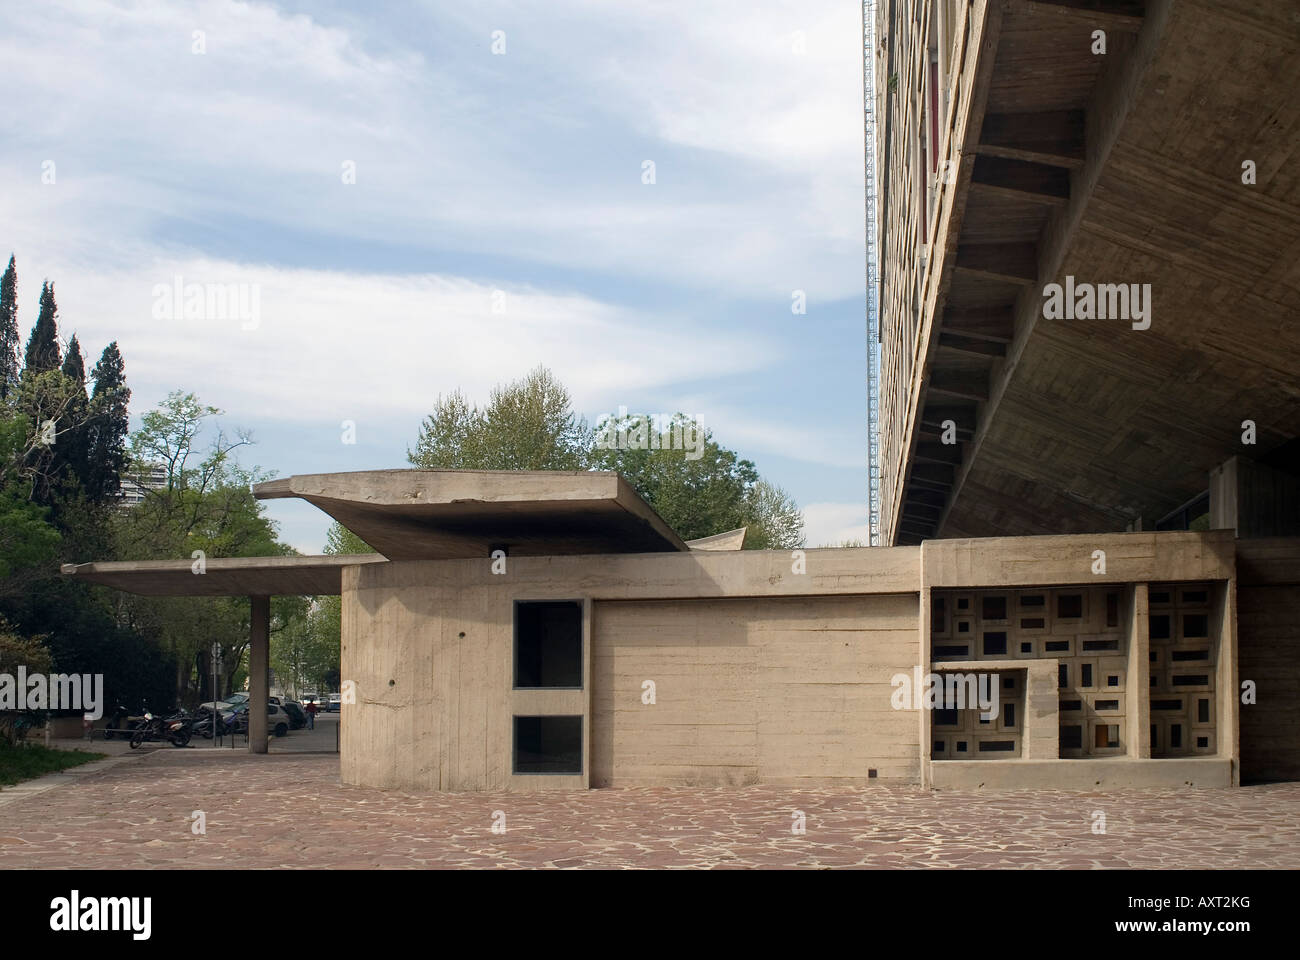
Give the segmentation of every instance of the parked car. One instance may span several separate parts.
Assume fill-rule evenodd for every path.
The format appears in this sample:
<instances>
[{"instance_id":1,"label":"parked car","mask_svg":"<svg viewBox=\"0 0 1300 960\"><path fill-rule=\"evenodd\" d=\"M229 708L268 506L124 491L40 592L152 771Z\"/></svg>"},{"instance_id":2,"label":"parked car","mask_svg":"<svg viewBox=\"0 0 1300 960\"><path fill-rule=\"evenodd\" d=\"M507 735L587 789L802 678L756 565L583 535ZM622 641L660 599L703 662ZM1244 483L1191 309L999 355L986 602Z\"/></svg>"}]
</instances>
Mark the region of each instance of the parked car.
<instances>
[{"instance_id":1,"label":"parked car","mask_svg":"<svg viewBox=\"0 0 1300 960\"><path fill-rule=\"evenodd\" d=\"M341 697L339 693L329 694L325 707L328 712L338 712L341 708Z\"/></svg>"},{"instance_id":2,"label":"parked car","mask_svg":"<svg viewBox=\"0 0 1300 960\"><path fill-rule=\"evenodd\" d=\"M305 711L300 703L295 701L285 700L279 704L283 710L287 713L290 719L290 728L294 730L300 729L306 725L307 719Z\"/></svg>"},{"instance_id":3,"label":"parked car","mask_svg":"<svg viewBox=\"0 0 1300 960\"><path fill-rule=\"evenodd\" d=\"M216 701L209 701L198 705L202 708L210 710L217 709L224 711L230 711L245 706L250 696L247 692L240 691L236 691L227 696L224 700Z\"/></svg>"}]
</instances>

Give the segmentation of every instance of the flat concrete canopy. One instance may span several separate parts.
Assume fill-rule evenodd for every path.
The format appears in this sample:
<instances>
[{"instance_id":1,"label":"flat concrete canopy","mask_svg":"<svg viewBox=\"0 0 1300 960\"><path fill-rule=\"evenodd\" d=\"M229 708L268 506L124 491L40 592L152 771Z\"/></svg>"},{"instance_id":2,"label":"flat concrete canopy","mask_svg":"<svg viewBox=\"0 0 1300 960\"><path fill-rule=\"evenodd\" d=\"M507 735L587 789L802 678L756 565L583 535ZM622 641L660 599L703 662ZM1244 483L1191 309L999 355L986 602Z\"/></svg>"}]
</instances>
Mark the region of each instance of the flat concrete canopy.
<instances>
[{"instance_id":1,"label":"flat concrete canopy","mask_svg":"<svg viewBox=\"0 0 1300 960\"><path fill-rule=\"evenodd\" d=\"M317 506L389 559L402 560L488 557L493 549L504 548L509 556L673 552L690 549L623 478L612 472L433 470L410 469L300 475L254 485L253 492L258 499L300 498Z\"/></svg>"},{"instance_id":2,"label":"flat concrete canopy","mask_svg":"<svg viewBox=\"0 0 1300 960\"><path fill-rule=\"evenodd\" d=\"M373 554L354 555L256 557L208 559L203 574L194 573L192 560L121 561L62 565L61 571L64 576L141 595L160 596L259 596L282 595L336 595L340 593L342 568L350 565L387 562L383 557Z\"/></svg>"}]
</instances>

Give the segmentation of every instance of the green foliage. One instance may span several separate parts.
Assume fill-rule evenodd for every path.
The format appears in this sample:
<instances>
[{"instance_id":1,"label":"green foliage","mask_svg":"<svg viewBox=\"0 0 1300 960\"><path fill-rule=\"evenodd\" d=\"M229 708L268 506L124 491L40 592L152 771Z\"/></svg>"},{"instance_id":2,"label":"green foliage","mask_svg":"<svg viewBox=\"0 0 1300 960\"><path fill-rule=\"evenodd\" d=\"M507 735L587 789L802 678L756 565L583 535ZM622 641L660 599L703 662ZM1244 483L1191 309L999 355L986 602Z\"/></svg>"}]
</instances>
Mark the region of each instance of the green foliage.
<instances>
[{"instance_id":1,"label":"green foliage","mask_svg":"<svg viewBox=\"0 0 1300 960\"><path fill-rule=\"evenodd\" d=\"M655 450L649 443L632 448L592 447L591 462L596 469L618 471L684 540L697 539L748 526L745 543L747 549L793 548L802 545L802 516L788 494L759 477L754 464L716 443L711 432L700 427L685 415L678 412L666 426ZM649 419L643 415L631 415L603 424L600 434L606 437L625 431L645 430ZM671 440L674 433L699 439L697 444Z\"/></svg>"},{"instance_id":2,"label":"green foliage","mask_svg":"<svg viewBox=\"0 0 1300 960\"><path fill-rule=\"evenodd\" d=\"M28 341L26 348L24 367L24 375L35 375L59 369L61 361L56 322L57 312L53 285L46 281L42 286L39 315Z\"/></svg>"},{"instance_id":3,"label":"green foliage","mask_svg":"<svg viewBox=\"0 0 1300 960\"><path fill-rule=\"evenodd\" d=\"M105 348L92 373L95 384L90 400L90 414L87 432L87 466L83 482L86 495L92 502L101 503L112 501L119 495L121 478L127 467L128 405L131 393L126 384L123 359L114 340Z\"/></svg>"},{"instance_id":4,"label":"green foliage","mask_svg":"<svg viewBox=\"0 0 1300 960\"><path fill-rule=\"evenodd\" d=\"M15 260L13 254L0 281L0 401L6 400L17 385L20 373L19 358L20 339L17 321L17 284Z\"/></svg>"},{"instance_id":5,"label":"green foliage","mask_svg":"<svg viewBox=\"0 0 1300 960\"><path fill-rule=\"evenodd\" d=\"M8 786L30 779L102 759L104 754L82 750L65 750L48 748L38 744L11 745L0 740L0 786Z\"/></svg>"},{"instance_id":6,"label":"green foliage","mask_svg":"<svg viewBox=\"0 0 1300 960\"><path fill-rule=\"evenodd\" d=\"M485 409L471 405L459 391L437 399L433 413L424 419L414 452L408 450L409 463L427 469L558 470L585 470L592 436L586 423L572 412L570 394L545 367L538 367L516 382L495 388Z\"/></svg>"}]
</instances>

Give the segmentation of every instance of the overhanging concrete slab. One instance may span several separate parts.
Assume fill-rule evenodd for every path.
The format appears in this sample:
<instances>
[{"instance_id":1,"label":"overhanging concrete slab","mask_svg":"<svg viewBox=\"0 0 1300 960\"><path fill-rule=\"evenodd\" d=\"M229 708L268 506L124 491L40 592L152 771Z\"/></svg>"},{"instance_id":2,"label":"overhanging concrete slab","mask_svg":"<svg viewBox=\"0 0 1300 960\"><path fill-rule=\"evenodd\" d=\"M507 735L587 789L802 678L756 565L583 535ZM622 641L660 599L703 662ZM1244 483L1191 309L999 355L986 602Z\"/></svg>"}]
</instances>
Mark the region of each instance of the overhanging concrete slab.
<instances>
[{"instance_id":1,"label":"overhanging concrete slab","mask_svg":"<svg viewBox=\"0 0 1300 960\"><path fill-rule=\"evenodd\" d=\"M390 560L486 558L493 549L504 548L509 556L675 552L690 549L623 478L610 472L429 470L408 469L301 475L256 484L252 490L258 499L299 498L316 505Z\"/></svg>"},{"instance_id":2,"label":"overhanging concrete slab","mask_svg":"<svg viewBox=\"0 0 1300 960\"><path fill-rule=\"evenodd\" d=\"M386 562L385 558L376 554L352 555L251 557L206 559L202 573L195 572L194 560L113 561L63 565L60 570L64 576L141 595L158 596L261 596L284 595L336 595L340 593L342 570L347 566Z\"/></svg>"}]
</instances>

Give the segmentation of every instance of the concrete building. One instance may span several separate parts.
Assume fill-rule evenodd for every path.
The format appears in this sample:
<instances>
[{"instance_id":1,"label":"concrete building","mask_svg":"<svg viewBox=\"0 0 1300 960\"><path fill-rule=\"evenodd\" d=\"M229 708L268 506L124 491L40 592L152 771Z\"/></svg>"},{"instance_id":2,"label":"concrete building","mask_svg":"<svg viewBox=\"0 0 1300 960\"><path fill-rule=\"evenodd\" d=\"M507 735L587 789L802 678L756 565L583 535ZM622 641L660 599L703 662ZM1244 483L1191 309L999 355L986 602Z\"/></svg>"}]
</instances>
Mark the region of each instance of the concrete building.
<instances>
[{"instance_id":1,"label":"concrete building","mask_svg":"<svg viewBox=\"0 0 1300 960\"><path fill-rule=\"evenodd\" d=\"M1291 748L1300 738L1300 581L1293 567L1272 562L1300 536L1300 170L1293 161L1300 130L1300 13L1293 4L1243 0L881 0L871 5L876 129L869 169L879 170L876 250L880 250L879 516L883 544L930 544L939 539L1186 529L1231 531L1244 540L1236 550L1239 669L1258 699L1241 713L1242 762L1247 775L1300 777ZM1159 696L1141 729L1157 750L1205 711L1185 697ZM1152 671L1188 661L1176 631L1149 637ZM1173 678L1199 672L1151 676L1153 696L1178 690ZM1085 698L1084 745L1101 717Z\"/></svg>"},{"instance_id":2,"label":"concrete building","mask_svg":"<svg viewBox=\"0 0 1300 960\"><path fill-rule=\"evenodd\" d=\"M1300 497L1295 477L1300 416L1300 168L1290 163L1300 127L1300 21L1290 4L1242 0L879 0L871 25L880 264L880 548L742 552L743 531L685 544L616 474L389 471L298 476L257 486L259 498L302 497L378 549L379 555L213 560L195 577L188 560L68 565L66 575L139 593L250 596L253 697L265 695L269 594L341 594L344 696L340 767L345 782L412 790L568 789L626 784L710 784L902 781L931 786L1219 786L1300 775ZM265 751L265 719L255 717L250 749Z\"/></svg>"},{"instance_id":3,"label":"concrete building","mask_svg":"<svg viewBox=\"0 0 1300 960\"><path fill-rule=\"evenodd\" d=\"M1296 759L1298 744L1239 744L1237 580L1246 566L1254 579L1284 581L1300 570L1300 543L1238 541L1230 531L1180 531L942 541L888 548L742 551L739 542L684 544L617 474L400 470L291 477L257 486L258 498L298 497L318 506L384 554L211 560L199 576L184 559L68 565L65 575L134 592L163 595L249 595L253 611L251 686L255 699L265 693L269 594L342 594L342 771L345 782L411 790L567 789L629 784L722 784L892 780L938 785L1226 785L1239 782L1246 757ZM992 711L947 689L926 703L929 674L979 677L998 700ZM253 730L250 749L265 750L264 731Z\"/></svg>"}]
</instances>

